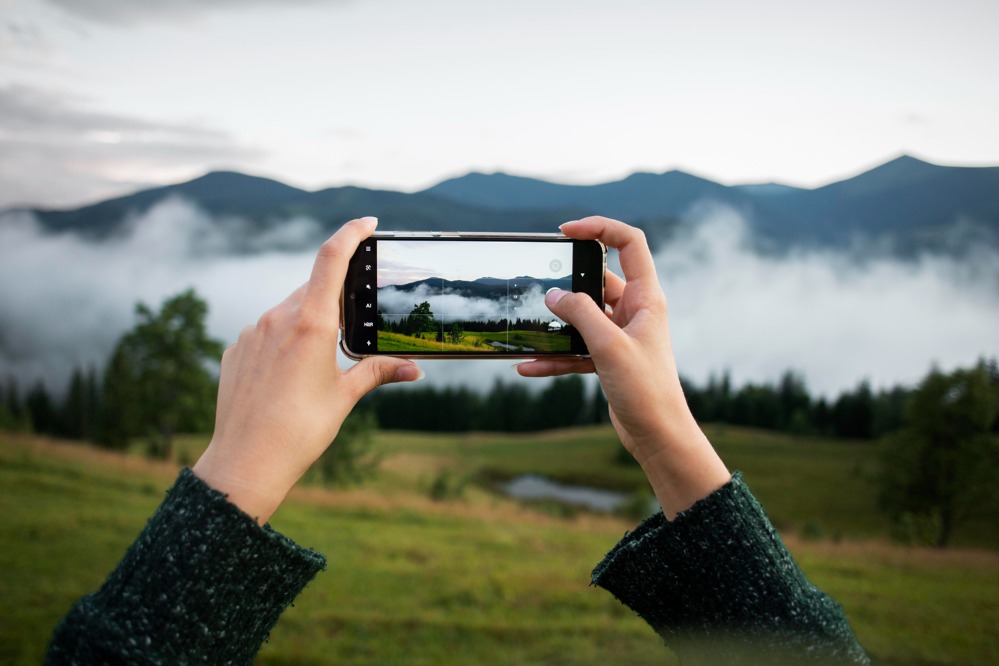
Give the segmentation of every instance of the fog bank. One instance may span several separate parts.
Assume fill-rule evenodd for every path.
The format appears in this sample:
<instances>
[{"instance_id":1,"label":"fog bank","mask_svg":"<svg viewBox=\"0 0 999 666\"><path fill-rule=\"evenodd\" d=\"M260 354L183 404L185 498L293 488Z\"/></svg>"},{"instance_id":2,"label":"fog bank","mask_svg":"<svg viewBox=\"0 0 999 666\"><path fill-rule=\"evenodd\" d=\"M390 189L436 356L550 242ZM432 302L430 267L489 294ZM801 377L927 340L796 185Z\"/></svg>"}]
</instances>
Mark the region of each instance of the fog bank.
<instances>
[{"instance_id":1,"label":"fog bank","mask_svg":"<svg viewBox=\"0 0 999 666\"><path fill-rule=\"evenodd\" d=\"M989 248L961 260L931 255L907 264L884 255L857 256L830 252L800 252L782 256L761 256L748 249L745 223L731 210L705 207L695 228L660 250L656 256L659 275L669 298L674 345L682 373L699 382L728 369L736 382L774 380L788 367L802 372L811 390L830 395L868 377L876 386L917 381L934 362L945 368L970 364L980 355L999 355L999 255ZM235 219L215 220L186 201L166 200L130 222L127 234L96 244L71 234L45 235L30 214L0 213L0 378L13 373L24 387L41 377L53 391L62 392L74 364L104 364L116 339L134 323L134 306L138 300L157 308L165 298L191 286L209 302L209 332L227 342L309 277L315 249L301 250L317 232L314 221L289 219L261 237L235 239L247 227ZM422 363L430 382L489 386L496 376L520 382L508 361L439 361Z\"/></svg>"},{"instance_id":2,"label":"fog bank","mask_svg":"<svg viewBox=\"0 0 999 666\"><path fill-rule=\"evenodd\" d=\"M747 381L774 380L789 367L803 373L811 390L829 396L868 378L875 387L916 382L935 364L943 368L972 364L979 356L999 354L999 252L987 247L960 259L932 254L907 263L875 250L859 247L850 252L799 251L780 256L764 256L750 251L745 220L729 209L710 206L701 209L700 221L694 229L655 255L660 279L669 299L671 328L680 371L698 382L728 369L737 385Z\"/></svg>"}]
</instances>

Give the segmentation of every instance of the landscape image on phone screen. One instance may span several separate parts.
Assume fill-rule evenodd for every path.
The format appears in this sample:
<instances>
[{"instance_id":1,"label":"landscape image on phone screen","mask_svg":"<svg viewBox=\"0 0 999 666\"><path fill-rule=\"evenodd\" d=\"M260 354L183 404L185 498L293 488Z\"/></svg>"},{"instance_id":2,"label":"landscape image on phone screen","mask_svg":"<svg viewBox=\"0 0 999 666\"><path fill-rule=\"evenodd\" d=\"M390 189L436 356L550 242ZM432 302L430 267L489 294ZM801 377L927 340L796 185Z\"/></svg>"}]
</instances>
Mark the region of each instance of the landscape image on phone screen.
<instances>
[{"instance_id":1,"label":"landscape image on phone screen","mask_svg":"<svg viewBox=\"0 0 999 666\"><path fill-rule=\"evenodd\" d=\"M377 276L377 348L379 352L502 353L568 353L571 348L570 327L551 313L544 303L545 292L554 287L572 290L572 244L566 242L383 240L378 243Z\"/></svg>"}]
</instances>

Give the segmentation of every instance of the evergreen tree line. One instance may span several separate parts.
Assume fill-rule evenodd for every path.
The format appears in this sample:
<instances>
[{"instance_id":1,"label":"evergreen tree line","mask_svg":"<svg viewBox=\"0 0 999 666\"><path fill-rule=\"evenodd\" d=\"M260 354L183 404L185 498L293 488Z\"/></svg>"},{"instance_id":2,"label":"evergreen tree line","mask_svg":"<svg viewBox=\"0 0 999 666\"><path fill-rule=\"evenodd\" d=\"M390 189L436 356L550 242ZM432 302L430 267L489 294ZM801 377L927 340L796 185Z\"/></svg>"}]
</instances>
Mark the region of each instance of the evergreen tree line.
<instances>
[{"instance_id":1,"label":"evergreen tree line","mask_svg":"<svg viewBox=\"0 0 999 666\"><path fill-rule=\"evenodd\" d=\"M185 432L208 432L213 428L217 379L210 365L217 364L223 349L222 343L208 337L204 322L208 306L191 289L165 301L160 311L155 312L140 302L136 308L137 324L118 341L105 368L99 371L95 366L75 368L61 399L56 398L40 380L23 395L14 377L8 378L0 388L0 428L91 441L111 449L124 449L134 438L144 438L151 454L157 457L170 457L174 435Z\"/></svg>"},{"instance_id":2,"label":"evergreen tree line","mask_svg":"<svg viewBox=\"0 0 999 666\"><path fill-rule=\"evenodd\" d=\"M497 380L489 391L481 392L465 387L436 387L428 386L378 390L367 395L361 402L361 407L373 410L380 428L444 432L487 431L510 432L526 432L608 421L606 401L599 386L587 391L585 381L577 374L558 378L540 391L529 390L524 384L505 383Z\"/></svg>"},{"instance_id":3,"label":"evergreen tree line","mask_svg":"<svg viewBox=\"0 0 999 666\"><path fill-rule=\"evenodd\" d=\"M710 378L704 387L683 380L684 391L693 414L698 421L748 426L797 434L808 434L855 439L876 439L901 427L905 421L905 408L913 389L899 386L874 392L866 380L859 383L854 389L846 390L833 399L811 397L802 377L793 371L788 371L775 383L748 383L737 389L733 388L728 374Z\"/></svg>"},{"instance_id":4,"label":"evergreen tree line","mask_svg":"<svg viewBox=\"0 0 999 666\"><path fill-rule=\"evenodd\" d=\"M16 379L10 376L0 388L0 429L17 432L31 432L72 439L97 440L101 421L102 381L96 368L92 366L85 371L78 366L74 370L63 399L55 399L41 379L23 394Z\"/></svg>"},{"instance_id":5,"label":"evergreen tree line","mask_svg":"<svg viewBox=\"0 0 999 666\"><path fill-rule=\"evenodd\" d=\"M426 386L378 391L364 399L375 410L380 428L453 432L470 430L524 432L608 421L606 400L598 384L589 391L579 376L557 378L539 393L521 384L497 382L485 393L462 387L440 387ZM775 383L749 383L736 390L727 374L710 380L702 387L684 379L684 391L693 414L698 421L748 426L797 434L809 434L858 439L875 439L902 426L905 420L905 406L913 389L900 387L874 392L866 381L830 400L811 396L800 376L789 370Z\"/></svg>"},{"instance_id":6,"label":"evergreen tree line","mask_svg":"<svg viewBox=\"0 0 999 666\"><path fill-rule=\"evenodd\" d=\"M443 322L432 314L425 316L421 313L385 319L381 312L378 312L378 330L409 335L416 335L420 333L448 330L455 325L468 332L493 332L506 330L548 332L552 319L522 319L510 320L503 318L496 320L474 319L457 321L450 323ZM567 333L571 327L566 323L562 328Z\"/></svg>"},{"instance_id":7,"label":"evergreen tree line","mask_svg":"<svg viewBox=\"0 0 999 666\"><path fill-rule=\"evenodd\" d=\"M130 438L154 435L167 439L177 432L210 432L214 415L215 380L195 363L186 369L187 381L174 377L171 386L151 386L144 390L142 378L133 370L126 336L119 344L105 369L76 367L60 400L40 380L25 392L12 376L0 385L0 429L86 440L121 449ZM361 402L374 411L380 428L444 432L479 431L526 432L608 421L606 400L598 384L588 391L579 376L559 377L541 391L533 391L523 384L497 381L486 393L465 387L418 387L375 391ZM776 383L750 383L734 389L729 376L713 377L702 387L684 379L684 393L697 421L739 425L792 433L875 440L904 426L913 389L899 386L875 392L866 381L832 399L812 398L800 376L788 370ZM143 404L166 400L177 405L168 416L143 414ZM162 372L146 373L146 383L169 382ZM221 344L211 341L212 351L220 351Z\"/></svg>"}]
</instances>

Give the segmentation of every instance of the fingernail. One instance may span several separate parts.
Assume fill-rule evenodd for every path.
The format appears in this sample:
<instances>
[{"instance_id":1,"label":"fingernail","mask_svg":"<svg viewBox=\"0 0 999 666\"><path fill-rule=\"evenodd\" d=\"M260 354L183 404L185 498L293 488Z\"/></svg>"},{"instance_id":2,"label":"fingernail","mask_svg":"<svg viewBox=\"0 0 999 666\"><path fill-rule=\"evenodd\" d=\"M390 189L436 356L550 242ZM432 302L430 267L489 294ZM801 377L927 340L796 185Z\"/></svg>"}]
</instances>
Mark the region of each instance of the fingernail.
<instances>
[{"instance_id":1,"label":"fingernail","mask_svg":"<svg viewBox=\"0 0 999 666\"><path fill-rule=\"evenodd\" d=\"M361 220L358 220L367 224L376 225L378 224L378 218L373 216L366 216L359 219Z\"/></svg>"},{"instance_id":2,"label":"fingernail","mask_svg":"<svg viewBox=\"0 0 999 666\"><path fill-rule=\"evenodd\" d=\"M554 287L546 291L545 300L546 305L550 307L555 305L570 292Z\"/></svg>"},{"instance_id":3,"label":"fingernail","mask_svg":"<svg viewBox=\"0 0 999 666\"><path fill-rule=\"evenodd\" d=\"M573 224L579 221L580 220L571 220L559 225L559 229L561 230L564 226L568 225Z\"/></svg>"},{"instance_id":4,"label":"fingernail","mask_svg":"<svg viewBox=\"0 0 999 666\"><path fill-rule=\"evenodd\" d=\"M396 381L413 382L418 381L424 378L425 374L422 369L415 365L408 365L400 367L396 370L395 377Z\"/></svg>"}]
</instances>

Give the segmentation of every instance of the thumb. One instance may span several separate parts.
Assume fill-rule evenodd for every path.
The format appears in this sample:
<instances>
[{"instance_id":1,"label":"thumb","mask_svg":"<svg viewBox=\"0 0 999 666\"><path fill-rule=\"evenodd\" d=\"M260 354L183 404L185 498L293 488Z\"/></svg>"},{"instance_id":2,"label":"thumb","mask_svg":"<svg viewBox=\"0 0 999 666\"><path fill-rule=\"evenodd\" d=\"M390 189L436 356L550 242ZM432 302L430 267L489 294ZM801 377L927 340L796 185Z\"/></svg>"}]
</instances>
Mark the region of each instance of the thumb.
<instances>
[{"instance_id":1,"label":"thumb","mask_svg":"<svg viewBox=\"0 0 999 666\"><path fill-rule=\"evenodd\" d=\"M411 382L424 378L424 373L416 364L408 360L384 356L372 356L364 359L353 366L344 375L357 401L371 390L382 385L400 382Z\"/></svg>"},{"instance_id":2,"label":"thumb","mask_svg":"<svg viewBox=\"0 0 999 666\"><path fill-rule=\"evenodd\" d=\"M559 289L552 289L545 295L545 302L548 308L557 316L570 324L578 330L583 338L591 355L600 348L609 343L620 329L610 320L591 297L587 294L570 292Z\"/></svg>"}]
</instances>

